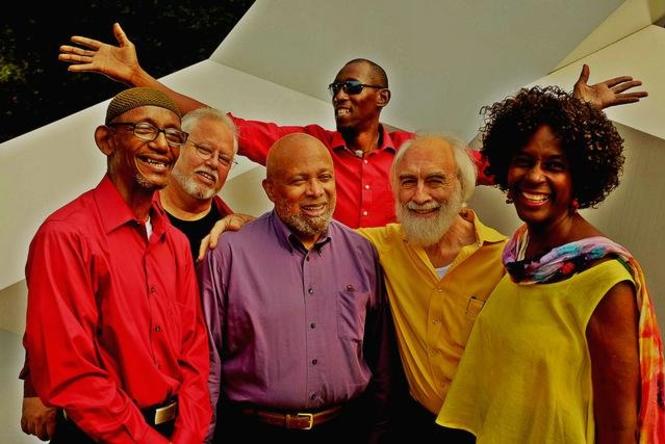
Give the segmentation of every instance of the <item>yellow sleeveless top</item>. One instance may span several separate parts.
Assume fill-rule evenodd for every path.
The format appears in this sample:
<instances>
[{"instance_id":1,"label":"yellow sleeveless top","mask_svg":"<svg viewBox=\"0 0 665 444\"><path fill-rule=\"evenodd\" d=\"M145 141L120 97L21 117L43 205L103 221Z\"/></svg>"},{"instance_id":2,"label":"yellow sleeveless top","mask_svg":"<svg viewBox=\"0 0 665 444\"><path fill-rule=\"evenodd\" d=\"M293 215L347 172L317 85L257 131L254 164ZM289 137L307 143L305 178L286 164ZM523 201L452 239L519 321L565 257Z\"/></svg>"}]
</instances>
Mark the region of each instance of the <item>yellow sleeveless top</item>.
<instances>
[{"instance_id":1,"label":"yellow sleeveless top","mask_svg":"<svg viewBox=\"0 0 665 444\"><path fill-rule=\"evenodd\" d=\"M585 333L587 324L595 308L605 294L619 282L633 280L626 268L616 259L601 263L563 281L548 284L516 285L507 274L497 286L477 319L461 361L437 421L441 425L466 430L477 436L477 443L594 443L595 432L592 399L591 366Z\"/></svg>"}]
</instances>

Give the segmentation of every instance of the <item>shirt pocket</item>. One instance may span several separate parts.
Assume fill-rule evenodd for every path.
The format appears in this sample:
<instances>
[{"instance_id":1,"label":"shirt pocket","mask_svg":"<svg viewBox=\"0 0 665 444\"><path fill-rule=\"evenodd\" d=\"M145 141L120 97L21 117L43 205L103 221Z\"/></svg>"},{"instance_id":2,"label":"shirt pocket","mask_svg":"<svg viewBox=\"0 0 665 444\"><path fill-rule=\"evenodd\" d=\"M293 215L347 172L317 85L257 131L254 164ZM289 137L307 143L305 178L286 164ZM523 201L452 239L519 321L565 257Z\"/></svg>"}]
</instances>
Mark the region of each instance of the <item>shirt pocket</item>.
<instances>
[{"instance_id":1,"label":"shirt pocket","mask_svg":"<svg viewBox=\"0 0 665 444\"><path fill-rule=\"evenodd\" d=\"M360 291L349 283L345 288L338 293L336 306L337 310L337 327L338 337L344 339L348 339L361 342L363 341L366 315L369 293L365 291Z\"/></svg>"},{"instance_id":2,"label":"shirt pocket","mask_svg":"<svg viewBox=\"0 0 665 444\"><path fill-rule=\"evenodd\" d=\"M466 318L472 322L471 326L481 311L486 301L476 296L470 296L467 301L466 305L465 314Z\"/></svg>"}]
</instances>

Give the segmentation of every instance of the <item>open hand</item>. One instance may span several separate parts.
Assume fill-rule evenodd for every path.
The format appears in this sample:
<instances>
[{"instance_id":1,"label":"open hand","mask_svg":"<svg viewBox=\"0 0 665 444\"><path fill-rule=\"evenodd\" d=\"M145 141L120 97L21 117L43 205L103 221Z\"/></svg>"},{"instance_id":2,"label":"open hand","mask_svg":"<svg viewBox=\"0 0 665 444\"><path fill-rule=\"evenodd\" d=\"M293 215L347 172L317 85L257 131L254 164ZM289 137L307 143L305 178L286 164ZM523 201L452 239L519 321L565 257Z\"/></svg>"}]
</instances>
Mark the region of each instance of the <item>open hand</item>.
<instances>
[{"instance_id":1,"label":"open hand","mask_svg":"<svg viewBox=\"0 0 665 444\"><path fill-rule=\"evenodd\" d=\"M575 84L574 89L574 96L580 99L590 103L597 108L602 109L613 106L635 103L649 94L645 91L639 91L625 92L630 89L642 85L642 81L636 80L629 76L623 76L617 77L598 83L592 85L588 85L590 70L588 65L584 64L579 78Z\"/></svg>"}]
</instances>

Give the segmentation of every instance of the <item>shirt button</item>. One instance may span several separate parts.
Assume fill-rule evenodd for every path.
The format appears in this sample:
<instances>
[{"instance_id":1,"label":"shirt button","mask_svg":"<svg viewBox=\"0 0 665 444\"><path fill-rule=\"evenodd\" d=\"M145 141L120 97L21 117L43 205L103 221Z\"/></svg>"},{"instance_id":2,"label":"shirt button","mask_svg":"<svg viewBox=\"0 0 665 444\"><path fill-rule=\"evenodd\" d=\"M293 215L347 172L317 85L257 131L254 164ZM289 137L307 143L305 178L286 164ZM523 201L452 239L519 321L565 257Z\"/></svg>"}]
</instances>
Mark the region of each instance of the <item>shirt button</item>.
<instances>
[{"instance_id":1,"label":"shirt button","mask_svg":"<svg viewBox=\"0 0 665 444\"><path fill-rule=\"evenodd\" d=\"M307 290L309 294L313 294L314 290L313 292L313 288L310 288Z\"/></svg>"},{"instance_id":2,"label":"shirt button","mask_svg":"<svg viewBox=\"0 0 665 444\"><path fill-rule=\"evenodd\" d=\"M310 400L315 400L316 398L316 394L314 393L313 392L310 396Z\"/></svg>"},{"instance_id":3,"label":"shirt button","mask_svg":"<svg viewBox=\"0 0 665 444\"><path fill-rule=\"evenodd\" d=\"M363 217L364 216L367 216L368 214L368 213L366 210L362 212Z\"/></svg>"},{"instance_id":4,"label":"shirt button","mask_svg":"<svg viewBox=\"0 0 665 444\"><path fill-rule=\"evenodd\" d=\"M161 330L160 326L159 325L154 328L155 332L159 333Z\"/></svg>"},{"instance_id":5,"label":"shirt button","mask_svg":"<svg viewBox=\"0 0 665 444\"><path fill-rule=\"evenodd\" d=\"M318 362L318 360L317 359L313 359L312 361L312 365L316 365Z\"/></svg>"},{"instance_id":6,"label":"shirt button","mask_svg":"<svg viewBox=\"0 0 665 444\"><path fill-rule=\"evenodd\" d=\"M310 325L310 328L313 329L317 326L316 325L313 321Z\"/></svg>"},{"instance_id":7,"label":"shirt button","mask_svg":"<svg viewBox=\"0 0 665 444\"><path fill-rule=\"evenodd\" d=\"M370 186L369 185L365 185L364 188L368 190L370 189Z\"/></svg>"},{"instance_id":8,"label":"shirt button","mask_svg":"<svg viewBox=\"0 0 665 444\"><path fill-rule=\"evenodd\" d=\"M365 159L363 160L365 164L368 164L368 160Z\"/></svg>"}]
</instances>

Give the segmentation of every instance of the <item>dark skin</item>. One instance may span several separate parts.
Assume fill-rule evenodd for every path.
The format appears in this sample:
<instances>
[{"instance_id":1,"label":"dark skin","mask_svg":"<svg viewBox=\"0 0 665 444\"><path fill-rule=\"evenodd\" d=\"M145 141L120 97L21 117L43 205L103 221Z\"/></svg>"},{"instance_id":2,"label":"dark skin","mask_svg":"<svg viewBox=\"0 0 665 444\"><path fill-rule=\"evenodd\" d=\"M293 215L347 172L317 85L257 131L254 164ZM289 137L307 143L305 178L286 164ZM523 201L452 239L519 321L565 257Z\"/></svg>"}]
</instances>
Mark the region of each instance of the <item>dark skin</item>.
<instances>
[{"instance_id":1,"label":"dark skin","mask_svg":"<svg viewBox=\"0 0 665 444\"><path fill-rule=\"evenodd\" d=\"M348 147L352 150L360 150L366 153L376 149L380 143L380 111L390 102L390 90L386 88L365 87L360 93L354 95L348 94L341 89L332 97L332 103L334 107L337 129L342 135ZM335 82L341 82L349 80L357 80L364 84L375 85L381 85L381 81L373 71L371 65L365 62L356 62L345 65L339 72L335 78Z\"/></svg>"},{"instance_id":2,"label":"dark skin","mask_svg":"<svg viewBox=\"0 0 665 444\"><path fill-rule=\"evenodd\" d=\"M594 413L597 443L636 443L640 377L638 349L638 311L635 288L631 283L624 281L613 286L604 296L594 311L586 328L586 337L590 355ZM526 224L529 236L526 257L538 256L564 244L603 234L581 216L574 208L574 188L569 165L558 139L546 124L538 129L521 152L514 156L508 171L508 186L519 216Z\"/></svg>"},{"instance_id":3,"label":"dark skin","mask_svg":"<svg viewBox=\"0 0 665 444\"><path fill-rule=\"evenodd\" d=\"M94 72L102 74L116 81L132 86L148 86L166 93L174 100L183 113L205 106L205 104L175 91L162 84L140 66L135 47L117 22L112 26L117 46L82 36L72 36L71 41L77 46L61 45L58 59L69 64L68 70L72 72ZM643 91L627 91L642 84L627 75L590 85L588 83L590 72L585 64L575 87L574 95L601 108L636 102L648 94ZM350 127L338 127L349 147L354 150L359 149L367 152L377 147L379 118L380 111L390 101L390 91L385 87L375 98L375 112L368 114ZM341 76L348 64L338 73L337 78Z\"/></svg>"}]
</instances>

